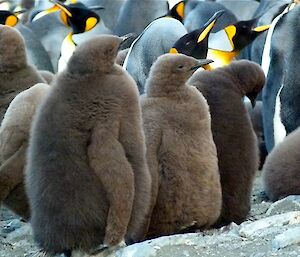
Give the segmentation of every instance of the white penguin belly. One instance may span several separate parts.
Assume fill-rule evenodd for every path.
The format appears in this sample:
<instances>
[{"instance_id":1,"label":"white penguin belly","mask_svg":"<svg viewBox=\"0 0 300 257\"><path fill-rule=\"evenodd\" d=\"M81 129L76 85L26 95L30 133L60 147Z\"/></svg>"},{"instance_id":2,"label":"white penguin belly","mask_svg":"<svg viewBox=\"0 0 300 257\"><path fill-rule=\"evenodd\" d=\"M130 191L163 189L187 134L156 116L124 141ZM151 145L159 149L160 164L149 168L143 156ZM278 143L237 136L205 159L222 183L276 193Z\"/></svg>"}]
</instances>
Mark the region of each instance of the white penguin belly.
<instances>
[{"instance_id":1,"label":"white penguin belly","mask_svg":"<svg viewBox=\"0 0 300 257\"><path fill-rule=\"evenodd\" d=\"M283 141L286 136L287 133L286 132L285 126L283 124L281 120L280 114L281 108L280 93L283 87L283 85L282 84L277 94L276 99L275 106L275 110L273 120L274 139L274 144L275 146L279 143Z\"/></svg>"}]
</instances>

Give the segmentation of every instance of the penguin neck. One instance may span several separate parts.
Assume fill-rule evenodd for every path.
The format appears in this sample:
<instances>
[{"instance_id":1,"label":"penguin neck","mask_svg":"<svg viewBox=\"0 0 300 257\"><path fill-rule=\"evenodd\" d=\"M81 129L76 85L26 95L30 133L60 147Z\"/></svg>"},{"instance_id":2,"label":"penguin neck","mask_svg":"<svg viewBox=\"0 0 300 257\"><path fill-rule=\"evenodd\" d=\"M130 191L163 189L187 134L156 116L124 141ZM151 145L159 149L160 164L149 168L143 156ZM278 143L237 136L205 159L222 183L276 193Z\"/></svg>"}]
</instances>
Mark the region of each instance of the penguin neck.
<instances>
[{"instance_id":1,"label":"penguin neck","mask_svg":"<svg viewBox=\"0 0 300 257\"><path fill-rule=\"evenodd\" d=\"M162 97L167 96L172 94L176 94L182 90L183 90L186 85L186 81L185 79L177 78L172 78L172 75L168 77L164 74L163 73L160 77L158 74L153 76L151 74L146 82L145 88L146 94L150 97Z\"/></svg>"},{"instance_id":2,"label":"penguin neck","mask_svg":"<svg viewBox=\"0 0 300 257\"><path fill-rule=\"evenodd\" d=\"M63 41L62 43L61 50L61 54L58 63L58 71L61 71L65 69L68 62L76 48L76 44L73 40L72 35L73 37L73 32L70 32Z\"/></svg>"},{"instance_id":3,"label":"penguin neck","mask_svg":"<svg viewBox=\"0 0 300 257\"><path fill-rule=\"evenodd\" d=\"M233 51L229 52L213 49L208 49L207 58L207 59L211 59L215 61L214 62L208 65L213 69L225 66L230 64L239 53L238 51Z\"/></svg>"}]
</instances>

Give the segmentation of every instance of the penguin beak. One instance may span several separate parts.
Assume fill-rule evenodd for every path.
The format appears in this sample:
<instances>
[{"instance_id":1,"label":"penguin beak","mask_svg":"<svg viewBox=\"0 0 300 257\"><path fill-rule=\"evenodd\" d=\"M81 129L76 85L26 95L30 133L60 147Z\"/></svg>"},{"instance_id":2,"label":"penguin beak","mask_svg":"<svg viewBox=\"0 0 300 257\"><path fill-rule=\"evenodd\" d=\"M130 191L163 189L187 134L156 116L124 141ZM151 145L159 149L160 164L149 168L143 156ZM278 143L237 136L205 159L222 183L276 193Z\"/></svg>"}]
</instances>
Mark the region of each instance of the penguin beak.
<instances>
[{"instance_id":1,"label":"penguin beak","mask_svg":"<svg viewBox=\"0 0 300 257\"><path fill-rule=\"evenodd\" d=\"M208 36L215 24L218 19L222 16L225 11L223 10L219 10L221 11L216 12L209 20L204 26L205 28L201 33L198 38L197 43L199 43L203 41Z\"/></svg>"},{"instance_id":2,"label":"penguin beak","mask_svg":"<svg viewBox=\"0 0 300 257\"><path fill-rule=\"evenodd\" d=\"M46 11L50 12L48 11L53 12L61 10L65 12L69 17L72 17L72 13L68 10L67 6L66 6L63 4L57 1L52 0L48 0L51 2L56 6L54 6Z\"/></svg>"},{"instance_id":3,"label":"penguin beak","mask_svg":"<svg viewBox=\"0 0 300 257\"><path fill-rule=\"evenodd\" d=\"M122 43L131 38L137 35L134 34L136 33L129 33L120 37L122 39Z\"/></svg>"},{"instance_id":4,"label":"penguin beak","mask_svg":"<svg viewBox=\"0 0 300 257\"><path fill-rule=\"evenodd\" d=\"M92 6L87 9L94 11L97 10L105 9L105 7L103 6Z\"/></svg>"},{"instance_id":5,"label":"penguin beak","mask_svg":"<svg viewBox=\"0 0 300 257\"><path fill-rule=\"evenodd\" d=\"M209 64L213 62L213 60L207 59L200 59L202 60L198 60L198 64L195 66L189 69L192 71L194 71L201 67Z\"/></svg>"},{"instance_id":6,"label":"penguin beak","mask_svg":"<svg viewBox=\"0 0 300 257\"><path fill-rule=\"evenodd\" d=\"M252 107L253 108L254 108L256 104L256 100L257 94L256 92L251 92L245 95L249 98L249 99L251 103Z\"/></svg>"},{"instance_id":7,"label":"penguin beak","mask_svg":"<svg viewBox=\"0 0 300 257\"><path fill-rule=\"evenodd\" d=\"M267 30L272 26L270 25L264 25L262 26L255 27L254 29L251 29L256 32L263 32Z\"/></svg>"}]
</instances>

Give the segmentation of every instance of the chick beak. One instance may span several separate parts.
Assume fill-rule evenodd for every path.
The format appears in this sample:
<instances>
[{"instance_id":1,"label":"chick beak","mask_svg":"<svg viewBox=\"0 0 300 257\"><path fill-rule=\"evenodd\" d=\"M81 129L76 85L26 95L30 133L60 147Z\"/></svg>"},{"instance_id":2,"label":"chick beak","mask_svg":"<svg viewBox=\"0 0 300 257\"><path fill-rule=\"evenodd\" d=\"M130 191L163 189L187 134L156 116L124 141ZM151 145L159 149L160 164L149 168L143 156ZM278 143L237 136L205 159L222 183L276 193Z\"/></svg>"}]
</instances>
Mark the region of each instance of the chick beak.
<instances>
[{"instance_id":1,"label":"chick beak","mask_svg":"<svg viewBox=\"0 0 300 257\"><path fill-rule=\"evenodd\" d=\"M251 103L252 107L253 108L254 108L256 104L256 100L257 94L256 92L251 92L245 95L249 98L249 99Z\"/></svg>"},{"instance_id":2,"label":"chick beak","mask_svg":"<svg viewBox=\"0 0 300 257\"><path fill-rule=\"evenodd\" d=\"M213 62L213 60L207 59L200 59L202 60L198 60L198 64L190 69L192 71L194 71L201 67L209 64Z\"/></svg>"},{"instance_id":3,"label":"chick beak","mask_svg":"<svg viewBox=\"0 0 300 257\"><path fill-rule=\"evenodd\" d=\"M136 36L136 34L134 33L128 33L128 34L121 36L120 39L122 40L119 46L119 50L121 46L128 40Z\"/></svg>"}]
</instances>

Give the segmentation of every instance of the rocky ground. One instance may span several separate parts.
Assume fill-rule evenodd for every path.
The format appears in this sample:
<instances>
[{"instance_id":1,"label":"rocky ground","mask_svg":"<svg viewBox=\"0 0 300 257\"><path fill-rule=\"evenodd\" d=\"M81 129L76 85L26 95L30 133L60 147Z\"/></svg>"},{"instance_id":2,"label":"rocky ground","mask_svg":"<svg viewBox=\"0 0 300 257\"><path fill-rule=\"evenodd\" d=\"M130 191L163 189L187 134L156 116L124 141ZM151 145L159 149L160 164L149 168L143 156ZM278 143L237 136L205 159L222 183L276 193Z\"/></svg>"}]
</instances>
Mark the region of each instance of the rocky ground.
<instances>
[{"instance_id":1,"label":"rocky ground","mask_svg":"<svg viewBox=\"0 0 300 257\"><path fill-rule=\"evenodd\" d=\"M274 203L267 202L262 189L260 176L258 175L255 182L252 199L252 209L247 220L240 225L232 224L218 230L211 230L203 232L165 237L133 245L117 250L110 250L97 255L97 257L181 257L189 256L214 257L270 257L274 256L281 257L300 257L300 196L291 196ZM2 208L0 211L0 257L35 257L37 250L31 236L30 226L20 220L6 209Z\"/></svg>"}]
</instances>

